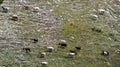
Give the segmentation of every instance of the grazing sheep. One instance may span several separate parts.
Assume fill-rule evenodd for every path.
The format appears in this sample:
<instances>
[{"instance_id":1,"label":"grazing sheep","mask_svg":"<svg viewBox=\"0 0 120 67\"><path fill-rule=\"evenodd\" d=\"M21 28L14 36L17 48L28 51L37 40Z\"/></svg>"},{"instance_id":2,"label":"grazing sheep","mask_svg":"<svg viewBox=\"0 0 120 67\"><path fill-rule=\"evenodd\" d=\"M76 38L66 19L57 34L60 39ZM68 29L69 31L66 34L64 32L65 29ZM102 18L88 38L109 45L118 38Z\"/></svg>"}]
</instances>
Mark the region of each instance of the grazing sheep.
<instances>
[{"instance_id":1,"label":"grazing sheep","mask_svg":"<svg viewBox=\"0 0 120 67\"><path fill-rule=\"evenodd\" d=\"M44 52L40 52L40 58L44 58L46 55L46 53Z\"/></svg>"},{"instance_id":2,"label":"grazing sheep","mask_svg":"<svg viewBox=\"0 0 120 67\"><path fill-rule=\"evenodd\" d=\"M48 63L49 62L40 62L41 66L43 67L47 67Z\"/></svg>"},{"instance_id":3,"label":"grazing sheep","mask_svg":"<svg viewBox=\"0 0 120 67\"><path fill-rule=\"evenodd\" d=\"M72 58L75 57L76 53L75 53L69 52L71 53L67 53L68 57L68 58Z\"/></svg>"},{"instance_id":4,"label":"grazing sheep","mask_svg":"<svg viewBox=\"0 0 120 67\"><path fill-rule=\"evenodd\" d=\"M60 40L60 44L59 42L60 47L64 48L68 46L67 45L66 40Z\"/></svg>"},{"instance_id":5,"label":"grazing sheep","mask_svg":"<svg viewBox=\"0 0 120 67\"><path fill-rule=\"evenodd\" d=\"M17 21L18 20L18 16L14 14L13 16L12 14L11 20Z\"/></svg>"},{"instance_id":6,"label":"grazing sheep","mask_svg":"<svg viewBox=\"0 0 120 67\"><path fill-rule=\"evenodd\" d=\"M110 12L103 9L99 9L99 11L98 9L99 15L104 15L112 20L116 20L115 19L111 14Z\"/></svg>"},{"instance_id":7,"label":"grazing sheep","mask_svg":"<svg viewBox=\"0 0 120 67\"><path fill-rule=\"evenodd\" d=\"M47 47L47 51L50 52L51 52L55 49L52 47Z\"/></svg>"},{"instance_id":8,"label":"grazing sheep","mask_svg":"<svg viewBox=\"0 0 120 67\"><path fill-rule=\"evenodd\" d=\"M31 8L27 5L23 5L23 7L25 10L29 10Z\"/></svg>"},{"instance_id":9,"label":"grazing sheep","mask_svg":"<svg viewBox=\"0 0 120 67\"><path fill-rule=\"evenodd\" d=\"M81 50L81 47L74 47L78 50Z\"/></svg>"},{"instance_id":10,"label":"grazing sheep","mask_svg":"<svg viewBox=\"0 0 120 67\"><path fill-rule=\"evenodd\" d=\"M103 9L98 9L99 15L104 15L105 10Z\"/></svg>"},{"instance_id":11,"label":"grazing sheep","mask_svg":"<svg viewBox=\"0 0 120 67\"><path fill-rule=\"evenodd\" d=\"M40 8L38 7L33 7L33 12L39 12L40 10Z\"/></svg>"},{"instance_id":12,"label":"grazing sheep","mask_svg":"<svg viewBox=\"0 0 120 67\"><path fill-rule=\"evenodd\" d=\"M38 41L39 40L34 38L30 40L34 41L33 42L33 43L37 43Z\"/></svg>"},{"instance_id":13,"label":"grazing sheep","mask_svg":"<svg viewBox=\"0 0 120 67\"><path fill-rule=\"evenodd\" d=\"M1 12L6 13L8 13L10 9L11 8L2 6L3 11Z\"/></svg>"},{"instance_id":14,"label":"grazing sheep","mask_svg":"<svg viewBox=\"0 0 120 67\"><path fill-rule=\"evenodd\" d=\"M110 55L109 54L109 52L107 51L102 51L101 55L106 56Z\"/></svg>"},{"instance_id":15,"label":"grazing sheep","mask_svg":"<svg viewBox=\"0 0 120 67\"><path fill-rule=\"evenodd\" d=\"M26 53L31 52L31 49L29 47L25 47L22 49L26 51Z\"/></svg>"},{"instance_id":16,"label":"grazing sheep","mask_svg":"<svg viewBox=\"0 0 120 67\"><path fill-rule=\"evenodd\" d=\"M98 16L94 14L90 14L90 18L93 20L97 20L98 18Z\"/></svg>"},{"instance_id":17,"label":"grazing sheep","mask_svg":"<svg viewBox=\"0 0 120 67\"><path fill-rule=\"evenodd\" d=\"M77 52L75 50L71 50L68 52L72 53L76 53L74 54L77 55Z\"/></svg>"}]
</instances>

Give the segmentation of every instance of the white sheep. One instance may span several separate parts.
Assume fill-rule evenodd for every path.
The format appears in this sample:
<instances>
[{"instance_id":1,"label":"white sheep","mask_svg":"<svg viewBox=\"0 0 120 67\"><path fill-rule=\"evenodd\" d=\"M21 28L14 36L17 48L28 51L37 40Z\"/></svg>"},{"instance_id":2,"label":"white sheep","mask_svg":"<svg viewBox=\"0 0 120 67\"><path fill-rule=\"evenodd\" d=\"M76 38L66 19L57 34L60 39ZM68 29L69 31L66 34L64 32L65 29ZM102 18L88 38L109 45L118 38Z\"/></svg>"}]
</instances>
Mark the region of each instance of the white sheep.
<instances>
[{"instance_id":1,"label":"white sheep","mask_svg":"<svg viewBox=\"0 0 120 67\"><path fill-rule=\"evenodd\" d=\"M45 52L41 52L40 55L40 57L44 58L46 55L46 53Z\"/></svg>"},{"instance_id":2,"label":"white sheep","mask_svg":"<svg viewBox=\"0 0 120 67\"><path fill-rule=\"evenodd\" d=\"M18 17L15 13L13 16L12 14L11 20L17 21L18 19Z\"/></svg>"},{"instance_id":3,"label":"white sheep","mask_svg":"<svg viewBox=\"0 0 120 67\"><path fill-rule=\"evenodd\" d=\"M44 67L48 65L48 62L40 62L41 66Z\"/></svg>"},{"instance_id":4,"label":"white sheep","mask_svg":"<svg viewBox=\"0 0 120 67\"><path fill-rule=\"evenodd\" d=\"M66 43L66 40L60 40L61 43Z\"/></svg>"},{"instance_id":5,"label":"white sheep","mask_svg":"<svg viewBox=\"0 0 120 67\"><path fill-rule=\"evenodd\" d=\"M38 7L33 7L33 11L35 12L39 12L40 10L40 8Z\"/></svg>"},{"instance_id":6,"label":"white sheep","mask_svg":"<svg viewBox=\"0 0 120 67\"><path fill-rule=\"evenodd\" d=\"M98 9L98 11L100 15L104 15L112 20L116 20L115 19L110 13L110 12L103 9Z\"/></svg>"},{"instance_id":7,"label":"white sheep","mask_svg":"<svg viewBox=\"0 0 120 67\"><path fill-rule=\"evenodd\" d=\"M95 20L99 17L98 16L94 14L90 14L91 19Z\"/></svg>"},{"instance_id":8,"label":"white sheep","mask_svg":"<svg viewBox=\"0 0 120 67\"><path fill-rule=\"evenodd\" d=\"M98 11L100 15L104 15L105 10L103 9L98 9Z\"/></svg>"},{"instance_id":9,"label":"white sheep","mask_svg":"<svg viewBox=\"0 0 120 67\"><path fill-rule=\"evenodd\" d=\"M48 52L52 52L54 49L54 47L47 47Z\"/></svg>"},{"instance_id":10,"label":"white sheep","mask_svg":"<svg viewBox=\"0 0 120 67\"><path fill-rule=\"evenodd\" d=\"M67 54L69 58L73 58L76 54L76 53L69 52L71 53L67 53Z\"/></svg>"}]
</instances>

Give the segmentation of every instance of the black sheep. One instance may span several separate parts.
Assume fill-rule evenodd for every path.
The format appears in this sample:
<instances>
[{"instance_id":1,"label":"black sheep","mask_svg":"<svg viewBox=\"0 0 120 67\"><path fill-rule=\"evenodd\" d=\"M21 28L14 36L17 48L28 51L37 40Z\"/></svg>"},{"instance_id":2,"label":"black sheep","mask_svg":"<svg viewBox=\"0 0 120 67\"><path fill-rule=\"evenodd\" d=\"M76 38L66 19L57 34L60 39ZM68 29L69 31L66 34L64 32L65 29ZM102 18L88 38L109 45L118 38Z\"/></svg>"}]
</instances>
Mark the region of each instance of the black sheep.
<instances>
[{"instance_id":1,"label":"black sheep","mask_svg":"<svg viewBox=\"0 0 120 67\"><path fill-rule=\"evenodd\" d=\"M81 47L74 47L78 50L81 50Z\"/></svg>"},{"instance_id":2,"label":"black sheep","mask_svg":"<svg viewBox=\"0 0 120 67\"><path fill-rule=\"evenodd\" d=\"M27 53L32 51L31 50L31 49L27 47L23 48L23 51L24 49Z\"/></svg>"},{"instance_id":3,"label":"black sheep","mask_svg":"<svg viewBox=\"0 0 120 67\"><path fill-rule=\"evenodd\" d=\"M58 44L62 47L67 47L67 43L62 43L62 42Z\"/></svg>"},{"instance_id":4,"label":"black sheep","mask_svg":"<svg viewBox=\"0 0 120 67\"><path fill-rule=\"evenodd\" d=\"M34 39L36 38L30 40L34 41L33 42L33 43L37 43L38 41L38 39Z\"/></svg>"}]
</instances>

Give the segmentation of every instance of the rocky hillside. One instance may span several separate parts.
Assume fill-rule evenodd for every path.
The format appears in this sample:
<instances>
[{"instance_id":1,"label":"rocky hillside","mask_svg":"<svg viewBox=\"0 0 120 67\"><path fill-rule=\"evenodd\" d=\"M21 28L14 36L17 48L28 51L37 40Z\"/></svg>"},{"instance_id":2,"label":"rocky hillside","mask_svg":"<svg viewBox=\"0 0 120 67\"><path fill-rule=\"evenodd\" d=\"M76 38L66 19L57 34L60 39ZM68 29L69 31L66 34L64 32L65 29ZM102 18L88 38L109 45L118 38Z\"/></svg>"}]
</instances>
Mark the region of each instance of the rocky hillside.
<instances>
[{"instance_id":1,"label":"rocky hillside","mask_svg":"<svg viewBox=\"0 0 120 67\"><path fill-rule=\"evenodd\" d=\"M53 67L119 67L120 65L120 29L120 0L4 0L0 7L0 61L0 67ZM61 41L66 42L61 45L61 46L65 48L62 48L57 44L61 42ZM52 47L51 51L50 52L48 47ZM77 47L81 48L79 49L75 48ZM41 58L41 54L42 52L42 56Z\"/></svg>"}]
</instances>

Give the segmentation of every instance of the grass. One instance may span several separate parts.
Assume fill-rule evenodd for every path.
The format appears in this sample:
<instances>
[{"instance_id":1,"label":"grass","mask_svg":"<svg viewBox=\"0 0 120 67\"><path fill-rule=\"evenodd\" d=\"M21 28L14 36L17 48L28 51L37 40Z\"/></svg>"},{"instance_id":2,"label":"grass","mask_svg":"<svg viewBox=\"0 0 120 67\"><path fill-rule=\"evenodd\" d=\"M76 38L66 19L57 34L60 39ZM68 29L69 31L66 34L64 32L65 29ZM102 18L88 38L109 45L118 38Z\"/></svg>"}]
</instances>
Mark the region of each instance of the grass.
<instances>
[{"instance_id":1,"label":"grass","mask_svg":"<svg viewBox=\"0 0 120 67\"><path fill-rule=\"evenodd\" d=\"M55 49L56 50L51 53L47 52L47 56L44 58L40 58L39 56L39 52L46 51L46 46L42 46L38 47L34 44L34 46L30 46L31 50L31 52L30 53L26 53L26 52L22 50L22 47L15 47L13 48L9 46L4 44L0 44L0 67L6 67L4 66L13 67L21 67L19 66L26 67L41 67L40 64L41 61L47 61L48 63L48 67L119 67L120 60L120 56L116 54L115 54L114 50L119 48L119 44L116 40L115 42L115 37L113 33L111 33L112 31L110 27L109 26L105 26L102 21L106 21L108 19L100 20L93 20L87 15L92 14L88 11L90 11L90 7L92 7L93 6L88 3L90 1L86 0L77 0L78 2L74 4L81 4L82 9L80 10L73 10L70 3L66 3L65 4L66 0L60 0L63 2L57 3L57 4L61 5L58 7L54 7L47 5L47 7L52 8L54 9L53 13L59 16L62 16L64 20L64 24L61 29L59 29L61 32L60 39L64 39L67 41L68 47L64 49L58 48L58 45L56 44L52 45ZM31 29L32 32L33 30L37 28L33 26L32 28L28 27L24 27L26 25L30 25L34 22L30 21L32 19L27 18L25 19L20 19L19 22L23 23L23 30L25 31ZM67 58L67 54L69 51L70 50L75 50L74 46L81 46L81 50L79 51L77 56L73 58ZM42 32L43 33L37 32L39 33L32 33L24 34L19 34L18 37L32 37L34 38L39 37L46 33ZM100 54L102 50L106 50L110 52L110 55L106 57L105 56L101 56ZM52 0L48 0L55 5L56 3ZM117 46L112 47L111 45L114 44L118 46L116 47ZM42 2L45 0L38 0ZM17 24L17 22L16 22L12 24ZM20 29L21 31L21 28ZM73 37L75 38L72 38ZM22 60L23 59L25 60Z\"/></svg>"}]
</instances>

